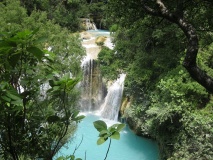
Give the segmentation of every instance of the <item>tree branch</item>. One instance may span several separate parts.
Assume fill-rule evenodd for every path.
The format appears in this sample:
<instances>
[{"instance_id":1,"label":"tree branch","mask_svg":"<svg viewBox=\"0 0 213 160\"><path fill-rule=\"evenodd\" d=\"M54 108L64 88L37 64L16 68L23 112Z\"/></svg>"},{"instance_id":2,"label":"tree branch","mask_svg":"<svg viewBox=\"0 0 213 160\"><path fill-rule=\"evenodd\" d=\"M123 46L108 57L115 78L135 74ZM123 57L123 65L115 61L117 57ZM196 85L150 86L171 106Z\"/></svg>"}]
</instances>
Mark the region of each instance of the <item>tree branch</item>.
<instances>
[{"instance_id":1,"label":"tree branch","mask_svg":"<svg viewBox=\"0 0 213 160\"><path fill-rule=\"evenodd\" d=\"M213 93L213 78L209 76L206 72L197 66L196 60L199 47L198 46L198 37L195 28L182 17L178 16L175 14L170 12L161 0L156 0L156 4L158 5L158 9L155 9L155 10L151 8L146 5L145 0L142 0L143 8L145 12L151 15L164 18L173 23L177 24L182 31L183 31L188 40L188 45L185 58L183 64L183 65L189 73L191 77L204 87L209 91L212 93Z\"/></svg>"}]
</instances>

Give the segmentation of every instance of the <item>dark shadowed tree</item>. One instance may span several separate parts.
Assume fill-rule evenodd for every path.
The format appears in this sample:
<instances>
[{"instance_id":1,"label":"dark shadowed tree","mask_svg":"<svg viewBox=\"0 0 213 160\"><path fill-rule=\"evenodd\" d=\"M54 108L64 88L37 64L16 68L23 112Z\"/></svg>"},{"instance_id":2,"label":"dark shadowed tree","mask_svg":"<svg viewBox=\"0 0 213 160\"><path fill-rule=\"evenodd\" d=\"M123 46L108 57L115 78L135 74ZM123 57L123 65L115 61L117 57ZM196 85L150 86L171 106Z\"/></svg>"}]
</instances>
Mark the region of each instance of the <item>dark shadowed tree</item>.
<instances>
[{"instance_id":1,"label":"dark shadowed tree","mask_svg":"<svg viewBox=\"0 0 213 160\"><path fill-rule=\"evenodd\" d=\"M158 17L163 20L166 20L173 24L176 24L178 28L182 30L188 41L185 58L183 62L183 65L189 73L192 78L204 87L210 92L213 93L213 78L210 76L202 69L198 66L196 61L199 48L199 37L198 32L203 32L207 31L212 30L212 22L213 21L209 20L212 13L211 9L212 11L213 2L209 0L202 1L200 0L194 1L196 0L177 0L173 1L165 0L148 0L126 1L128 0L122 1L114 0L109 2L114 10L113 12L115 16L124 18L127 21L133 22L136 20L145 18L147 16L151 16Z\"/></svg>"}]
</instances>

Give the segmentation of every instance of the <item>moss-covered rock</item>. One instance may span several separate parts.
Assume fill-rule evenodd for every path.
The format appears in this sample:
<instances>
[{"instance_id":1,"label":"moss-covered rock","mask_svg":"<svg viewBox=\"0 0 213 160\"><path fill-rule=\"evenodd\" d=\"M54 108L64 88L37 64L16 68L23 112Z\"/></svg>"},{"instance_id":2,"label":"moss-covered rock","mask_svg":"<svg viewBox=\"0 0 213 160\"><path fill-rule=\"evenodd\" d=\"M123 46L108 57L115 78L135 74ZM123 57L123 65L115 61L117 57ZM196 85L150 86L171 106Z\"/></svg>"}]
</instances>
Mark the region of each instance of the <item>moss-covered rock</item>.
<instances>
[{"instance_id":1,"label":"moss-covered rock","mask_svg":"<svg viewBox=\"0 0 213 160\"><path fill-rule=\"evenodd\" d=\"M108 37L104 36L99 36L98 38L97 36L95 43L99 46L103 46L105 41L106 41L106 38Z\"/></svg>"}]
</instances>

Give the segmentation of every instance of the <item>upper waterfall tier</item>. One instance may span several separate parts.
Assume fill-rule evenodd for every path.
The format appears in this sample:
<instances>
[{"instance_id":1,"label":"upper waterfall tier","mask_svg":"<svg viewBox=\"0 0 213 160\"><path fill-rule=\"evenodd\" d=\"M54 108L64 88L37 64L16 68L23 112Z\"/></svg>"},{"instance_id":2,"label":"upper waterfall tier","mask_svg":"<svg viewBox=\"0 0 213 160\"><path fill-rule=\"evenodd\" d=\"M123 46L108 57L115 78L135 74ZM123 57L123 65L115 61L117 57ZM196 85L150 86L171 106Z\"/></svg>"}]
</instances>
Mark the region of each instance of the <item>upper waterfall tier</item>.
<instances>
[{"instance_id":1,"label":"upper waterfall tier","mask_svg":"<svg viewBox=\"0 0 213 160\"><path fill-rule=\"evenodd\" d=\"M82 24L86 31L87 30L97 30L97 28L94 22L93 22L88 18L81 18L81 20Z\"/></svg>"}]
</instances>

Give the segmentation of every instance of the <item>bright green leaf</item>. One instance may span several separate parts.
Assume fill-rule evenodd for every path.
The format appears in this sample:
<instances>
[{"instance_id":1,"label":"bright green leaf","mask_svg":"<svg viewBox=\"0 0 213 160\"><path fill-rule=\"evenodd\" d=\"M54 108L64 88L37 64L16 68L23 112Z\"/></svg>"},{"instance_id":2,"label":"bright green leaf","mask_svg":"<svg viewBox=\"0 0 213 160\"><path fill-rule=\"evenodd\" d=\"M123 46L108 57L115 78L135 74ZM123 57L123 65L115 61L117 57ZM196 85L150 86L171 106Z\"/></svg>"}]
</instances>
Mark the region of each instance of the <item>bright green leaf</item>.
<instances>
[{"instance_id":1,"label":"bright green leaf","mask_svg":"<svg viewBox=\"0 0 213 160\"><path fill-rule=\"evenodd\" d=\"M6 96L1 96L1 99L5 100L6 102L10 102L12 100Z\"/></svg>"},{"instance_id":2,"label":"bright green leaf","mask_svg":"<svg viewBox=\"0 0 213 160\"><path fill-rule=\"evenodd\" d=\"M124 129L126 125L124 124L118 124L117 128L117 132L119 132L123 129Z\"/></svg>"},{"instance_id":3,"label":"bright green leaf","mask_svg":"<svg viewBox=\"0 0 213 160\"><path fill-rule=\"evenodd\" d=\"M57 160L64 160L64 158L65 157L61 156L56 159Z\"/></svg>"},{"instance_id":4,"label":"bright green leaf","mask_svg":"<svg viewBox=\"0 0 213 160\"><path fill-rule=\"evenodd\" d=\"M21 97L17 94L12 93L14 92L7 91L6 94L7 97L13 100L21 100Z\"/></svg>"},{"instance_id":5,"label":"bright green leaf","mask_svg":"<svg viewBox=\"0 0 213 160\"><path fill-rule=\"evenodd\" d=\"M79 122L77 121L79 121L85 118L85 116L84 115L81 115L76 117L72 120Z\"/></svg>"},{"instance_id":6,"label":"bright green leaf","mask_svg":"<svg viewBox=\"0 0 213 160\"><path fill-rule=\"evenodd\" d=\"M94 122L93 123L95 128L100 132L103 130L107 130L107 126L105 122L101 120L99 120Z\"/></svg>"},{"instance_id":7,"label":"bright green leaf","mask_svg":"<svg viewBox=\"0 0 213 160\"><path fill-rule=\"evenodd\" d=\"M102 137L100 137L97 141L97 145L99 145L103 144L106 140Z\"/></svg>"},{"instance_id":8,"label":"bright green leaf","mask_svg":"<svg viewBox=\"0 0 213 160\"><path fill-rule=\"evenodd\" d=\"M118 140L120 139L120 133L118 132L114 132L110 137L110 138Z\"/></svg>"},{"instance_id":9,"label":"bright green leaf","mask_svg":"<svg viewBox=\"0 0 213 160\"><path fill-rule=\"evenodd\" d=\"M24 30L26 31L18 32L15 37L19 39L25 39L29 36L32 35L32 32L28 30Z\"/></svg>"},{"instance_id":10,"label":"bright green leaf","mask_svg":"<svg viewBox=\"0 0 213 160\"><path fill-rule=\"evenodd\" d=\"M99 137L102 137L110 133L106 130L102 130L99 134Z\"/></svg>"},{"instance_id":11,"label":"bright green leaf","mask_svg":"<svg viewBox=\"0 0 213 160\"><path fill-rule=\"evenodd\" d=\"M110 126L108 130L111 134L112 133L116 131L116 127L115 129L112 125L111 128Z\"/></svg>"},{"instance_id":12,"label":"bright green leaf","mask_svg":"<svg viewBox=\"0 0 213 160\"><path fill-rule=\"evenodd\" d=\"M74 110L72 115L72 119L74 119L74 118L78 116L76 115L78 115L80 111L78 110Z\"/></svg>"}]
</instances>

